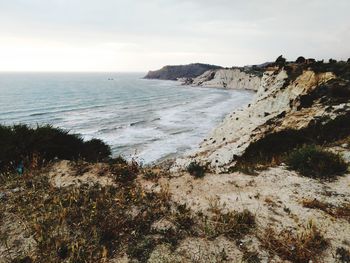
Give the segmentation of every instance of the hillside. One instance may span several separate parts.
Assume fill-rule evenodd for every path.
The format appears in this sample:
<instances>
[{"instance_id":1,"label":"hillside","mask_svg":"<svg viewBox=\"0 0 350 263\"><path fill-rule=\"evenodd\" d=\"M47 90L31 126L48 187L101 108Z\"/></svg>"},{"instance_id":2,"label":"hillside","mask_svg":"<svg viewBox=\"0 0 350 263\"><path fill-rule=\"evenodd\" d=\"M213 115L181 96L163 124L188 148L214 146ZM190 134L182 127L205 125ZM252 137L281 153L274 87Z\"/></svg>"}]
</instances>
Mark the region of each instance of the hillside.
<instances>
[{"instance_id":1,"label":"hillside","mask_svg":"<svg viewBox=\"0 0 350 263\"><path fill-rule=\"evenodd\" d=\"M205 71L213 69L219 69L222 67L213 65L197 63L193 63L193 64L186 65L166 66L158 70L154 71L149 71L147 75L143 78L147 79L151 79L172 80L176 80L180 78L194 78L204 73Z\"/></svg>"},{"instance_id":2,"label":"hillside","mask_svg":"<svg viewBox=\"0 0 350 263\"><path fill-rule=\"evenodd\" d=\"M267 68L263 75L254 101L245 108L231 113L202 143L198 152L186 159L187 163L194 159L221 170L228 169L235 166L237 162L249 161L259 158L259 153L266 162L276 159L279 154L289 150L301 144L308 143L323 144L350 134L350 123L349 119L350 113L350 82L349 78L350 64L345 62L337 63L321 63L307 64L289 63L283 66L274 66ZM279 147L270 147L275 144ZM178 160L178 164L184 161Z\"/></svg>"}]
</instances>

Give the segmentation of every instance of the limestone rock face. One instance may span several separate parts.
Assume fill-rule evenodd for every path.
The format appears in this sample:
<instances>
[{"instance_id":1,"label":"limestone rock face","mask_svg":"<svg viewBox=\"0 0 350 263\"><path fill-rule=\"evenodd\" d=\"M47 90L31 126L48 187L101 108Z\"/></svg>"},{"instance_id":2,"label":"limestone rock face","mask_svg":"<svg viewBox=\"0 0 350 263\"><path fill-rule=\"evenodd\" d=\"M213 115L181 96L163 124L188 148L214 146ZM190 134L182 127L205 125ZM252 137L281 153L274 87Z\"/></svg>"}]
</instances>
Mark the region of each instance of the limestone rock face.
<instances>
[{"instance_id":1,"label":"limestone rock face","mask_svg":"<svg viewBox=\"0 0 350 263\"><path fill-rule=\"evenodd\" d=\"M261 77L255 74L245 72L243 69L236 68L234 69L227 69L211 70L207 71L198 77L193 80L192 85L196 86L211 87L216 88L237 89L258 90L261 83Z\"/></svg>"},{"instance_id":2,"label":"limestone rock face","mask_svg":"<svg viewBox=\"0 0 350 263\"><path fill-rule=\"evenodd\" d=\"M323 103L321 97L316 97L312 94L316 93L322 85L336 77L333 72L316 73L311 70L304 70L296 79L292 80L284 69L268 69L263 75L260 82L257 78L247 84L254 83L249 87L252 88L259 83L259 87L253 102L244 108L231 113L223 121L218 127L213 130L200 146L198 151L186 157L177 160L174 167L184 167L194 160L207 164L218 171L224 171L233 165L246 151L248 147L271 134L291 129L296 130L307 128L310 124L317 123L325 119L331 120L344 113L350 113L350 101L330 105ZM203 83L216 83L215 76L227 76L227 71L218 70L213 79ZM243 73L234 70L229 76L236 77ZM311 99L310 103L304 102ZM275 147L275 145L271 145L268 147ZM233 83L229 85L238 85Z\"/></svg>"}]
</instances>

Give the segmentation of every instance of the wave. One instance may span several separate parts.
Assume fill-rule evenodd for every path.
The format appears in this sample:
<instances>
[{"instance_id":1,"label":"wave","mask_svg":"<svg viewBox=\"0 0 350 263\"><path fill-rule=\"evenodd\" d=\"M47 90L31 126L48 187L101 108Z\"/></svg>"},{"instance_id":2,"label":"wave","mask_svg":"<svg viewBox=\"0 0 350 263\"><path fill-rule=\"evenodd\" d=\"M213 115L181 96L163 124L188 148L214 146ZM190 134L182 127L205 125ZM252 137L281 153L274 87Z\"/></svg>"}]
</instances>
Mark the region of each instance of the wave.
<instances>
[{"instance_id":1,"label":"wave","mask_svg":"<svg viewBox=\"0 0 350 263\"><path fill-rule=\"evenodd\" d=\"M98 75L92 75L88 78L81 78L77 75L65 75L64 80L58 75L44 75L36 80L27 81L18 75L13 82L13 76L8 82L7 86L12 85L10 90L0 86L0 92L6 100L1 101L0 121L5 124L24 123L35 125L48 123L69 130L73 133L80 133L85 139L100 138L110 145L114 155L122 154L139 158L148 163L193 149L206 135L227 113L240 106L249 103L253 95L244 92L182 87L171 81L146 81L133 74L118 75L118 81L111 83ZM2 79L2 83L6 84L6 79Z\"/></svg>"},{"instance_id":2,"label":"wave","mask_svg":"<svg viewBox=\"0 0 350 263\"><path fill-rule=\"evenodd\" d=\"M133 126L137 126L138 125L147 123L147 121L145 120L140 120L142 121L138 121L130 123L129 127L130 125L132 127Z\"/></svg>"}]
</instances>

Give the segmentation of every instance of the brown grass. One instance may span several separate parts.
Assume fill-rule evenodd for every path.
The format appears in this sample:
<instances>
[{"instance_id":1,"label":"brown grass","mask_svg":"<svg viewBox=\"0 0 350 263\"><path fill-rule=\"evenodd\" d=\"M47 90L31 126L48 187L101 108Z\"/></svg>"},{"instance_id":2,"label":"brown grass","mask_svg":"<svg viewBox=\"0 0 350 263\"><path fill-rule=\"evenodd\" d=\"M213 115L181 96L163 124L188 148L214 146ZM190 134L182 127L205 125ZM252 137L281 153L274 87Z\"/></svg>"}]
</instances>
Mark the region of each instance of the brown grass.
<instances>
[{"instance_id":1,"label":"brown grass","mask_svg":"<svg viewBox=\"0 0 350 263\"><path fill-rule=\"evenodd\" d=\"M161 218L170 216L174 213L179 214L175 219L184 229L188 230L190 226L189 214L184 215L181 211L171 209L169 192L165 186L160 193L146 193L138 186L134 180L140 169L136 164L114 163L109 168L114 176L115 186L86 185L82 184L63 188L56 188L51 185L46 174L37 173L35 176L26 178L14 175L2 178L3 183L0 187L0 192L10 192L1 210L1 215L13 215L19 218L26 225L30 236L34 237L36 246L30 255L26 254L15 260L30 259L36 262L100 262L114 257L118 254L125 252L129 253L129 257L145 262L155 246L163 242L168 243L175 243L176 239L186 236L187 230L180 235L174 232L170 237L168 233L161 234L156 237L152 236L151 225ZM10 248L21 252L21 246ZM15 188L21 189L15 193L10 190Z\"/></svg>"},{"instance_id":2,"label":"brown grass","mask_svg":"<svg viewBox=\"0 0 350 263\"><path fill-rule=\"evenodd\" d=\"M312 209L318 209L326 213L335 218L339 218L344 219L350 222L350 203L346 203L341 205L342 206L335 206L331 204L324 202L322 202L316 199L311 200L309 199L305 199L301 201L301 202L303 206L304 207Z\"/></svg>"},{"instance_id":3,"label":"brown grass","mask_svg":"<svg viewBox=\"0 0 350 263\"><path fill-rule=\"evenodd\" d=\"M236 211L224 213L220 210L215 210L216 212L212 217L204 216L202 219L202 227L206 237L210 238L214 238L220 235L223 235L231 239L240 239L251 232L256 226L256 222L255 215L245 208L242 212L236 212Z\"/></svg>"},{"instance_id":4,"label":"brown grass","mask_svg":"<svg viewBox=\"0 0 350 263\"><path fill-rule=\"evenodd\" d=\"M329 246L329 242L323 237L323 235L317 227L311 223L298 234L295 234L290 231L285 230L277 233L271 228L266 229L263 235L262 234L259 238L263 247L269 251L272 255L278 255L281 259L285 260L289 260L295 263L308 263L311 259L313 263L314 262L319 262L325 249Z\"/></svg>"}]
</instances>

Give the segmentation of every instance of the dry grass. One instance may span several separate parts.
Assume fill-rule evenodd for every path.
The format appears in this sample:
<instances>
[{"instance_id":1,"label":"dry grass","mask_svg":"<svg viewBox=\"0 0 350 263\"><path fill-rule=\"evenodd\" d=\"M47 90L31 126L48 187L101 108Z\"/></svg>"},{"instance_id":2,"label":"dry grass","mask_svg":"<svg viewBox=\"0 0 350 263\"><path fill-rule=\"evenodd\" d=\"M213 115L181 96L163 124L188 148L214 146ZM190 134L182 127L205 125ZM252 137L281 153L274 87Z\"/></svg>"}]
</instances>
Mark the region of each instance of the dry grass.
<instances>
[{"instance_id":1,"label":"dry grass","mask_svg":"<svg viewBox=\"0 0 350 263\"><path fill-rule=\"evenodd\" d=\"M255 251L244 251L243 257L242 258L243 262L250 263L260 263L261 261L259 257L259 254Z\"/></svg>"},{"instance_id":2,"label":"dry grass","mask_svg":"<svg viewBox=\"0 0 350 263\"><path fill-rule=\"evenodd\" d=\"M331 204L324 202L322 202L316 199L311 200L307 199L305 199L301 201L301 202L303 206L304 207L312 209L318 209L330 215L335 218L339 218L344 219L350 222L350 203L346 203L340 206L335 206Z\"/></svg>"},{"instance_id":3,"label":"dry grass","mask_svg":"<svg viewBox=\"0 0 350 263\"><path fill-rule=\"evenodd\" d=\"M236 240L240 239L251 232L256 226L256 222L255 217L249 210L246 209L241 212L231 212L223 213L222 211L218 212L211 217L205 216L202 219L202 223L201 223L203 231L205 234L205 236L211 239L216 237L220 235L224 235L228 238Z\"/></svg>"},{"instance_id":4,"label":"dry grass","mask_svg":"<svg viewBox=\"0 0 350 263\"><path fill-rule=\"evenodd\" d=\"M171 209L169 190L165 188L159 193L146 193L138 186L134 180L140 169L135 164L115 163L109 166L110 171L114 174L115 186L85 185L84 184L63 188L55 188L50 184L47 176L39 173L29 178L14 176L2 177L3 183L0 187L0 192L9 192L7 199L1 210L1 215L13 215L19 218L27 227L28 232L35 240L35 247L31 254L15 253L11 254L22 254L21 258L13 258L8 262L21 262L28 259L34 262L99 262L112 258L121 253L127 252L130 258L134 258L140 261L145 262L155 246L161 243L176 243L177 239L186 236L187 231L183 231L181 236L174 232L161 234L154 236L151 230L151 225L159 219L176 214L175 219L182 229L189 229L189 214L184 215L183 210ZM10 250L21 251L21 246L12 246ZM18 191L12 192L17 187Z\"/></svg>"},{"instance_id":5,"label":"dry grass","mask_svg":"<svg viewBox=\"0 0 350 263\"><path fill-rule=\"evenodd\" d=\"M281 259L285 260L289 260L295 263L307 263L311 261L314 262L319 262L322 257L322 255L329 245L328 239L327 241L321 232L315 225L310 222L308 226L301 230L299 234L294 234L290 231L285 230L279 233L277 233L271 228L266 229L265 231L259 238L263 247L267 250L274 255L278 255Z\"/></svg>"}]
</instances>

